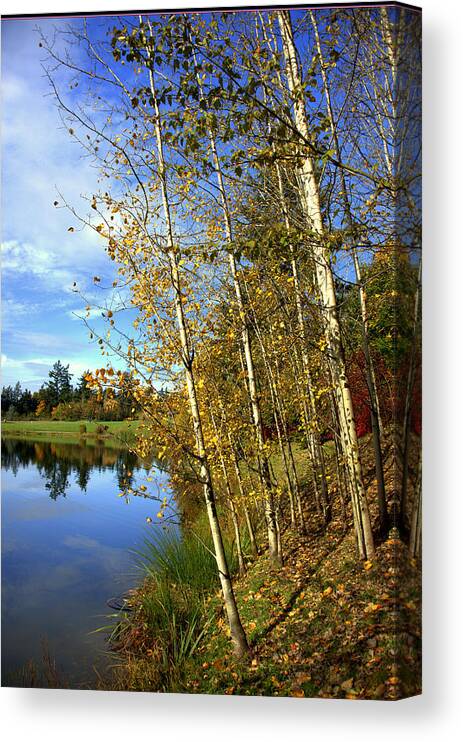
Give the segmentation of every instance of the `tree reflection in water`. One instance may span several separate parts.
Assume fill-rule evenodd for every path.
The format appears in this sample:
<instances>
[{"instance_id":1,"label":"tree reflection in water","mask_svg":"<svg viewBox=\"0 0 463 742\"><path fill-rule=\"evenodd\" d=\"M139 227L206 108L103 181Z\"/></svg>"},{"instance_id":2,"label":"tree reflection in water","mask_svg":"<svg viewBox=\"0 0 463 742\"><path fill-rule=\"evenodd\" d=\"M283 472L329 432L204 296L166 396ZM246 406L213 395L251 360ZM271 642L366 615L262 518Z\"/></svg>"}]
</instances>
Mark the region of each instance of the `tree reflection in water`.
<instances>
[{"instance_id":1,"label":"tree reflection in water","mask_svg":"<svg viewBox=\"0 0 463 742\"><path fill-rule=\"evenodd\" d=\"M115 471L120 491L132 486L135 469L140 468L140 463L135 455L126 449L108 447L97 441L94 446L88 443L46 442L34 442L22 439L5 438L2 440L1 465L7 471L12 471L15 477L19 470L35 465L45 481L45 486L54 501L59 497L65 497L73 475L77 484L82 492L86 493L92 470L103 471Z\"/></svg>"}]
</instances>

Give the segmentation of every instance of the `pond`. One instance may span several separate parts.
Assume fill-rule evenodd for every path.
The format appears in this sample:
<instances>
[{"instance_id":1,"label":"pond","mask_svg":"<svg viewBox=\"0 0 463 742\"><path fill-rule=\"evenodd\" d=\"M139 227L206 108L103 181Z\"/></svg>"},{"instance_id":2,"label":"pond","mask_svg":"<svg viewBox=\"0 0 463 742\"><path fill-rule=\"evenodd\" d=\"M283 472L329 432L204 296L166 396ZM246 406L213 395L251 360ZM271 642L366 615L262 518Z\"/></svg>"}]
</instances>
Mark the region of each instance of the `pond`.
<instances>
[{"instance_id":1,"label":"pond","mask_svg":"<svg viewBox=\"0 0 463 742\"><path fill-rule=\"evenodd\" d=\"M145 483L150 464L143 465L128 449L118 449L96 442L81 444L60 441L55 443L6 438L2 440L2 685L16 685L25 666L32 661L39 668L47 651L56 662L58 671L68 687L90 686L95 683L95 667L103 669L108 662L105 634L94 630L108 624L108 615L114 612L107 604L108 599L120 596L140 582L140 573L132 550L139 548L150 529L161 529L156 517L159 507L152 499L133 497L128 501L119 495L124 480L130 479L135 484ZM166 495L167 479L165 473L156 468L155 481L147 485L153 495ZM154 522L148 526L147 519L152 518Z\"/></svg>"}]
</instances>

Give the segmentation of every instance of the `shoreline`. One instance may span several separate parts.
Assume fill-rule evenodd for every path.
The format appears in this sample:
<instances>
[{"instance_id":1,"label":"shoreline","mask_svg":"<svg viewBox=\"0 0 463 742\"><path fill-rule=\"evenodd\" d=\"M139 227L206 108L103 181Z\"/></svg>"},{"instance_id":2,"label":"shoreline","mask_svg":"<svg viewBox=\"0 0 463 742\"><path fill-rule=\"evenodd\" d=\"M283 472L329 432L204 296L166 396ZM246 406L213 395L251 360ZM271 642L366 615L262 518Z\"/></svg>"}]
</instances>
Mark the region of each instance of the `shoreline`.
<instances>
[{"instance_id":1,"label":"shoreline","mask_svg":"<svg viewBox=\"0 0 463 742\"><path fill-rule=\"evenodd\" d=\"M7 439L38 440L44 442L54 442L58 439L70 443L83 444L89 442L102 442L115 444L122 443L126 444L135 439L139 426L139 420L110 421L57 421L49 420L33 421L4 421L1 425L1 437ZM79 429L85 425L85 432ZM103 431L99 430L100 427L105 429Z\"/></svg>"}]
</instances>

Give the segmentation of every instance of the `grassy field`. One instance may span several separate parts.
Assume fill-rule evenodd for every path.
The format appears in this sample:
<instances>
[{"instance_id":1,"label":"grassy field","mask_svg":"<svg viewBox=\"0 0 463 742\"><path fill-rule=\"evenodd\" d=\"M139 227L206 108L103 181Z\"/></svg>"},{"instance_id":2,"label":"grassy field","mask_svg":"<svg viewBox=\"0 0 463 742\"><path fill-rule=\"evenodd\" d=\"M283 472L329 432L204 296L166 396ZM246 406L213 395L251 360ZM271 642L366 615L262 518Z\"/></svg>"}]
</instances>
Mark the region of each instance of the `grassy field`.
<instances>
[{"instance_id":1,"label":"grassy field","mask_svg":"<svg viewBox=\"0 0 463 742\"><path fill-rule=\"evenodd\" d=\"M100 437L109 439L118 437L126 439L132 435L136 434L139 424L139 420L111 421L95 421L89 422L85 420L75 421L34 420L30 421L20 421L2 422L1 436L37 438L52 440L58 437L68 440L79 440L83 437L88 438ZM108 427L102 435L97 433L99 426ZM81 425L86 425L86 432L81 435L80 430Z\"/></svg>"}]
</instances>

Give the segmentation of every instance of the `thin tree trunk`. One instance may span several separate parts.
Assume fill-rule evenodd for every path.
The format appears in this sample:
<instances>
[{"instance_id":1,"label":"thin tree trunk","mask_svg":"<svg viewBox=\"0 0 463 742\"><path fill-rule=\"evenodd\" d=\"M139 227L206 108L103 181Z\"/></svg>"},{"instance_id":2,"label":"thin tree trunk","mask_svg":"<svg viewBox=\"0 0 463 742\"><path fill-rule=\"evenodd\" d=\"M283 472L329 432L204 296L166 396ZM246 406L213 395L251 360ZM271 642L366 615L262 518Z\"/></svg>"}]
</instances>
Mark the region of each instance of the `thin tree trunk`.
<instances>
[{"instance_id":1,"label":"thin tree trunk","mask_svg":"<svg viewBox=\"0 0 463 742\"><path fill-rule=\"evenodd\" d=\"M241 342L245 357L247 376L247 385L256 437L258 452L258 462L261 485L263 489L269 548L269 560L275 566L281 564L278 547L274 495L265 445L262 420L256 380L255 370L246 314L236 260L231 248L229 254L229 265L236 297L241 328ZM232 248L233 238L232 224L224 182L214 134L212 129L209 125L208 131L211 153L216 171L217 181L224 222L225 233L228 243ZM197 78L200 97L203 97L201 80ZM195 51L192 56L196 64Z\"/></svg>"},{"instance_id":2,"label":"thin tree trunk","mask_svg":"<svg viewBox=\"0 0 463 742\"><path fill-rule=\"evenodd\" d=\"M241 339L245 357L249 395L259 455L258 459L260 476L265 495L265 510L269 547L269 558L274 567L281 564L281 555L278 549L278 538L276 522L273 486L271 479L267 454L265 450L265 444L261 412L257 388L256 378L247 318L236 261L233 251L229 250L229 265L233 281L241 326ZM228 243L232 246L233 238L232 226L220 163L213 133L209 131L210 144L216 171L224 219L225 231Z\"/></svg>"},{"instance_id":3,"label":"thin tree trunk","mask_svg":"<svg viewBox=\"0 0 463 742\"><path fill-rule=\"evenodd\" d=\"M346 528L348 527L348 523L346 505L350 498L350 494L342 452L340 443L339 430L339 424L334 396L333 392L330 392L330 405L333 422L334 441L336 469L343 516L345 518Z\"/></svg>"},{"instance_id":4,"label":"thin tree trunk","mask_svg":"<svg viewBox=\"0 0 463 742\"><path fill-rule=\"evenodd\" d=\"M193 372L193 360L188 338L176 249L175 248L171 215L166 179L166 174L159 107L157 101L152 69L150 67L150 84L154 105L154 125L157 148L161 194L164 216L166 223L167 250L175 299L175 307L182 354L182 362L185 369L186 382L198 459L206 506L226 612L235 653L240 657L249 652L247 640L239 615L225 553L221 530L216 508L215 497L205 447Z\"/></svg>"},{"instance_id":5,"label":"thin tree trunk","mask_svg":"<svg viewBox=\"0 0 463 742\"><path fill-rule=\"evenodd\" d=\"M301 534L305 534L306 530L304 517L302 507L301 494L299 480L294 458L291 441L289 437L286 425L284 421L283 426L283 432L284 440L288 450L288 458L290 463L291 471L294 483L294 495L299 523L299 529Z\"/></svg>"},{"instance_id":6,"label":"thin tree trunk","mask_svg":"<svg viewBox=\"0 0 463 742\"><path fill-rule=\"evenodd\" d=\"M375 373L370 351L369 338L369 326L366 296L357 250L354 242L352 213L349 199L344 171L340 167L340 187L348 226L351 233L351 249L358 288L361 311L361 328L362 342L365 360L365 368L367 384L370 400L370 409L377 489L377 497L381 532L386 535L388 527L388 516L384 477L383 461L381 445L382 426ZM337 161L341 161L341 154L336 126L333 111L330 92L317 24L312 11L309 11L314 31L326 102L326 106L332 137L332 144Z\"/></svg>"},{"instance_id":7,"label":"thin tree trunk","mask_svg":"<svg viewBox=\"0 0 463 742\"><path fill-rule=\"evenodd\" d=\"M252 554L255 559L259 555L259 550L251 517L248 506L246 502L242 477L235 449L232 446L232 456L239 490L249 536Z\"/></svg>"},{"instance_id":8,"label":"thin tree trunk","mask_svg":"<svg viewBox=\"0 0 463 742\"><path fill-rule=\"evenodd\" d=\"M324 318L325 337L335 386L335 393L339 416L343 449L347 462L353 498L353 504L358 513L359 545L361 558L373 558L375 551L368 506L365 494L350 390L347 379L343 348L341 340L333 275L331 269L329 251L324 243L323 227L318 188L312 160L307 151L310 140L310 136L306 116L303 89L298 67L289 11L277 11L283 43L288 83L293 100L293 107L296 126L305 144L306 153L303 158L300 174L301 194L302 203L309 225L313 232L312 247L315 265L315 270Z\"/></svg>"},{"instance_id":9,"label":"thin tree trunk","mask_svg":"<svg viewBox=\"0 0 463 742\"><path fill-rule=\"evenodd\" d=\"M209 411L210 417L216 438L218 442L216 446L217 451L220 461L226 489L228 505L230 512L235 533L235 537L239 568L239 573L242 577L246 572L245 562L242 548L241 537L238 519L234 502L232 489L224 456L220 448L220 436L215 417L210 404L209 405Z\"/></svg>"},{"instance_id":10,"label":"thin tree trunk","mask_svg":"<svg viewBox=\"0 0 463 742\"><path fill-rule=\"evenodd\" d=\"M272 412L275 425L280 453L287 486L290 505L291 528L296 529L295 493L288 463L288 459L283 440L282 430L281 429L284 424L282 417L277 385L273 373L266 348L260 331L255 313L253 313L255 330L261 349L262 356L267 374L268 384L272 406Z\"/></svg>"},{"instance_id":11,"label":"thin tree trunk","mask_svg":"<svg viewBox=\"0 0 463 742\"><path fill-rule=\"evenodd\" d=\"M243 508L250 541L252 553L254 558L256 558L259 552L255 535L255 533L250 515L249 510L246 504L243 504Z\"/></svg>"},{"instance_id":12,"label":"thin tree trunk","mask_svg":"<svg viewBox=\"0 0 463 742\"><path fill-rule=\"evenodd\" d=\"M281 531L280 524L279 513L277 510L276 515L277 540L279 558L282 565L283 563L283 557L282 544Z\"/></svg>"},{"instance_id":13,"label":"thin tree trunk","mask_svg":"<svg viewBox=\"0 0 463 742\"><path fill-rule=\"evenodd\" d=\"M415 558L419 556L421 543L422 495L422 456L420 456L417 479L415 486L415 495L412 509L409 548L409 553L411 558Z\"/></svg>"},{"instance_id":14,"label":"thin tree trunk","mask_svg":"<svg viewBox=\"0 0 463 742\"><path fill-rule=\"evenodd\" d=\"M310 433L310 417L307 405L306 395L300 386L298 365L294 359L292 351L291 352L293 363L293 371L294 379L298 392L298 399L300 406L300 412L303 423L303 429L307 451L309 455L310 469L314 493L314 499L318 515L323 516L323 512L318 484L317 467L317 463L314 448L313 436Z\"/></svg>"},{"instance_id":15,"label":"thin tree trunk","mask_svg":"<svg viewBox=\"0 0 463 742\"><path fill-rule=\"evenodd\" d=\"M316 425L317 415L310 369L307 338L302 306L302 294L298 269L293 246L290 244L291 263L297 314L303 368L310 408L310 416L307 412L308 419ZM319 497L321 502L325 524L330 520L330 511L323 451L317 435L310 426L308 434L311 439L311 445L315 466L315 475L317 479L317 491L319 481L321 490ZM285 199L282 175L280 165L276 161L276 168L280 200L286 228L289 234L290 228L290 221Z\"/></svg>"},{"instance_id":16,"label":"thin tree trunk","mask_svg":"<svg viewBox=\"0 0 463 742\"><path fill-rule=\"evenodd\" d=\"M293 453L292 443L288 433L288 420L287 411L284 402L281 397L279 390L282 386L281 381L281 377L278 362L278 354L274 346L272 348L274 359L275 376L274 383L274 391L279 417L280 417L283 441L286 446L288 454L287 455L290 467L290 475L292 475L294 497L295 501L299 524L299 529L301 534L306 534L305 521L302 508L301 493L298 474Z\"/></svg>"},{"instance_id":17,"label":"thin tree trunk","mask_svg":"<svg viewBox=\"0 0 463 742\"><path fill-rule=\"evenodd\" d=\"M240 531L239 522L236 510L235 505L232 498L229 498L229 504L230 510L235 533L235 539L237 548L237 552L239 567L239 572L240 576L244 576L246 572L246 568L244 556L242 548L241 535Z\"/></svg>"},{"instance_id":18,"label":"thin tree trunk","mask_svg":"<svg viewBox=\"0 0 463 742\"><path fill-rule=\"evenodd\" d=\"M258 556L259 551L253 526L248 507L246 503L246 498L243 480L235 447L230 433L227 431L228 438L237 482L239 491L240 499L242 503L252 551L254 558Z\"/></svg>"}]
</instances>

